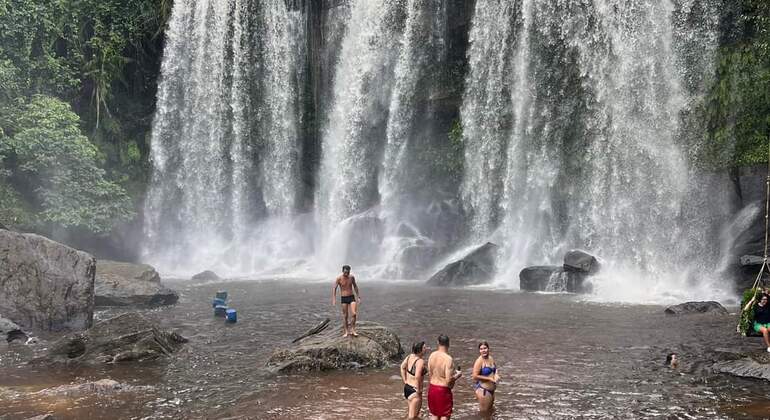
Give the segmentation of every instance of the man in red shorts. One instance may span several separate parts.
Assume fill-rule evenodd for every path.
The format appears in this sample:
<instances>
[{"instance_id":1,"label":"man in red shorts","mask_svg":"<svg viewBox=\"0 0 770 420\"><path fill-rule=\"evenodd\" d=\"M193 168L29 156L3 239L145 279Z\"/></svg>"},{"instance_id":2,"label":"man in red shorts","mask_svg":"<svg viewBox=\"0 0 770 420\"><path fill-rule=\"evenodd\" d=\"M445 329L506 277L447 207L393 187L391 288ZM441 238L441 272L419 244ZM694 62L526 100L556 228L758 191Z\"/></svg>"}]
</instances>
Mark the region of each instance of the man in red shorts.
<instances>
[{"instance_id":1,"label":"man in red shorts","mask_svg":"<svg viewBox=\"0 0 770 420\"><path fill-rule=\"evenodd\" d=\"M455 370L453 364L453 358L448 354L449 344L449 338L443 334L438 337L438 349L430 355L428 362L428 368L430 379L428 391L428 407L432 420L449 420L452 414L453 402L452 388L454 387L455 383L462 375L459 369Z\"/></svg>"}]
</instances>

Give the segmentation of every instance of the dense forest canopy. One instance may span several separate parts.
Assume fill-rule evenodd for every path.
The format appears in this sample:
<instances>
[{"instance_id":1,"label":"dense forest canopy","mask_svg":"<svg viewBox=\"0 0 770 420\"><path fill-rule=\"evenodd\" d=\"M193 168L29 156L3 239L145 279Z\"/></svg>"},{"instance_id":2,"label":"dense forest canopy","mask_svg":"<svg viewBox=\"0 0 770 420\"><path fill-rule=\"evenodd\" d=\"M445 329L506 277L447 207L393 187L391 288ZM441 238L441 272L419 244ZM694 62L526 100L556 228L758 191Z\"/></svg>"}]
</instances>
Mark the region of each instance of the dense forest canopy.
<instances>
[{"instance_id":1,"label":"dense forest canopy","mask_svg":"<svg viewBox=\"0 0 770 420\"><path fill-rule=\"evenodd\" d=\"M149 174L149 142L163 43L163 32L172 8L171 0L0 0L0 223L44 233L59 229L72 229L101 235L136 218ZM705 97L690 120L707 127L705 147L693 154L701 166L711 169L733 168L767 161L766 149L770 130L770 3L765 0L725 0L716 68ZM461 148L461 126L455 125L447 138L453 149ZM441 166L449 177L458 176L455 164Z\"/></svg>"}]
</instances>

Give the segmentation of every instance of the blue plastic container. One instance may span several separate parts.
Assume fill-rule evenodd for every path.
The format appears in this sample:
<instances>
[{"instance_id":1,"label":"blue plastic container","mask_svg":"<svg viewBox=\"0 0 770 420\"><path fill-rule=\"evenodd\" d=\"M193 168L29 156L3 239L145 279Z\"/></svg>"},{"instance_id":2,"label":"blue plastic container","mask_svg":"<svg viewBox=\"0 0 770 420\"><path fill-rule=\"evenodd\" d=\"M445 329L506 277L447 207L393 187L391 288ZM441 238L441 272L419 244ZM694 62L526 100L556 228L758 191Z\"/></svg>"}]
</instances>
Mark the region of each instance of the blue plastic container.
<instances>
[{"instance_id":1,"label":"blue plastic container","mask_svg":"<svg viewBox=\"0 0 770 420\"><path fill-rule=\"evenodd\" d=\"M228 295L227 291L217 291L215 297L215 298L224 300L225 302L227 299Z\"/></svg>"},{"instance_id":2,"label":"blue plastic container","mask_svg":"<svg viewBox=\"0 0 770 420\"><path fill-rule=\"evenodd\" d=\"M235 309L227 309L226 312L226 321L230 323L234 323L237 322L237 313Z\"/></svg>"},{"instance_id":3,"label":"blue plastic container","mask_svg":"<svg viewBox=\"0 0 770 420\"><path fill-rule=\"evenodd\" d=\"M215 308L219 305L226 305L226 303L224 299L222 299L216 298L212 300L212 307Z\"/></svg>"},{"instance_id":4,"label":"blue plastic container","mask_svg":"<svg viewBox=\"0 0 770 420\"><path fill-rule=\"evenodd\" d=\"M214 315L217 316L225 317L227 309L228 309L226 305L216 305L214 309Z\"/></svg>"}]
</instances>

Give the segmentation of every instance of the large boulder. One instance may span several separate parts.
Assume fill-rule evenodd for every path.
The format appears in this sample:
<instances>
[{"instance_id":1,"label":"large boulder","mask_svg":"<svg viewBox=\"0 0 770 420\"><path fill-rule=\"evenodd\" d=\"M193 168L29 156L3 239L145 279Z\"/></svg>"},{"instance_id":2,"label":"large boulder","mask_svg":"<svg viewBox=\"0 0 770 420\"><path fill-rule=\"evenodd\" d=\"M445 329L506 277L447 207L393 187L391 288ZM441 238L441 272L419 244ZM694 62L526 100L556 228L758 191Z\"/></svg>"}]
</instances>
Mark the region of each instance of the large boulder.
<instances>
[{"instance_id":1,"label":"large boulder","mask_svg":"<svg viewBox=\"0 0 770 420\"><path fill-rule=\"evenodd\" d=\"M566 270L563 266L531 266L525 268L519 273L520 285L520 290L531 291L562 292L577 293L590 293L592 289L590 282L587 282L587 274L582 272Z\"/></svg>"},{"instance_id":2,"label":"large boulder","mask_svg":"<svg viewBox=\"0 0 770 420\"><path fill-rule=\"evenodd\" d=\"M384 326L371 322L359 322L356 327L359 337L342 337L342 329L340 325L335 328L326 328L323 323L298 340L284 348L277 349L268 360L267 365L271 370L278 372L348 369L371 367L383 367L399 360L403 353L398 336Z\"/></svg>"},{"instance_id":3,"label":"large boulder","mask_svg":"<svg viewBox=\"0 0 770 420\"><path fill-rule=\"evenodd\" d=\"M595 274L599 269L599 264L596 258L592 255L580 250L571 250L566 253L564 257L563 268L568 271L580 272L589 275Z\"/></svg>"},{"instance_id":4,"label":"large boulder","mask_svg":"<svg viewBox=\"0 0 770 420\"><path fill-rule=\"evenodd\" d=\"M89 364L112 363L152 359L167 356L179 349L182 343L188 342L185 338L176 333L163 331L154 323L137 313L127 313L99 322L85 332L69 334L52 344L47 355L40 361L64 362L68 363L77 362Z\"/></svg>"},{"instance_id":5,"label":"large boulder","mask_svg":"<svg viewBox=\"0 0 770 420\"><path fill-rule=\"evenodd\" d=\"M18 233L6 230L0 230L0 313L20 326L34 330L54 331L67 330L80 330L90 327L93 321L95 258L89 254L69 247L38 235Z\"/></svg>"},{"instance_id":6,"label":"large boulder","mask_svg":"<svg viewBox=\"0 0 770 420\"><path fill-rule=\"evenodd\" d=\"M196 274L191 277L191 280L200 282L211 281L216 281L221 280L220 276L219 276L214 272L210 270L206 270Z\"/></svg>"},{"instance_id":7,"label":"large boulder","mask_svg":"<svg viewBox=\"0 0 770 420\"><path fill-rule=\"evenodd\" d=\"M97 262L95 284L95 306L155 306L173 304L177 302L179 296L176 292L161 285L160 276L154 268L148 265L102 260Z\"/></svg>"},{"instance_id":8,"label":"large boulder","mask_svg":"<svg viewBox=\"0 0 770 420\"><path fill-rule=\"evenodd\" d=\"M695 313L712 313L725 315L729 313L722 305L714 301L694 301L692 302L686 302L681 304L670 306L663 311L668 315L681 315Z\"/></svg>"},{"instance_id":9,"label":"large boulder","mask_svg":"<svg viewBox=\"0 0 770 420\"><path fill-rule=\"evenodd\" d=\"M428 280L427 284L434 286L462 286L484 284L489 282L493 279L495 272L495 262L499 246L488 241L487 243L477 248L459 260L449 264L435 274Z\"/></svg>"},{"instance_id":10,"label":"large boulder","mask_svg":"<svg viewBox=\"0 0 770 420\"><path fill-rule=\"evenodd\" d=\"M15 340L20 340L25 341L29 338L29 334L24 331L20 326L13 322L5 318L0 317L0 338L4 338L9 343Z\"/></svg>"}]
</instances>

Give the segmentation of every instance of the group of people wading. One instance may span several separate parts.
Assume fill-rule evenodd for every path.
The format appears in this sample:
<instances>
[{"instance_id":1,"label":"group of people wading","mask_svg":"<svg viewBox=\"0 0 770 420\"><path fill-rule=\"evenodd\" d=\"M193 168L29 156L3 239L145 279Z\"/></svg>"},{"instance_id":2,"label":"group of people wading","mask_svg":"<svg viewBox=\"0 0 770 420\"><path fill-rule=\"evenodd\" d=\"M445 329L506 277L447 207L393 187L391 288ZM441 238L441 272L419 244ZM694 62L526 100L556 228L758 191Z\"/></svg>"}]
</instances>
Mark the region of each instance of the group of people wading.
<instances>
[{"instance_id":1,"label":"group of people wading","mask_svg":"<svg viewBox=\"0 0 770 420\"><path fill-rule=\"evenodd\" d=\"M424 342L415 343L412 347L412 353L405 358L400 367L400 372L404 385L403 393L408 405L408 419L418 419L422 405L425 374L429 376L427 399L428 407L432 420L450 420L453 408L453 389L457 380L463 376L459 366L455 366L449 351L450 340L448 336L441 334L437 340L438 348L428 356L427 367L423 356L429 349ZM472 371L473 386L482 416L488 416L492 414L496 386L500 379L494 359L490 354L490 346L485 340L478 344L479 357L475 361ZM343 337L358 336L355 328L358 306L361 301L360 293L354 276L350 274L351 267L346 265L342 267L342 274L335 279L332 295L332 305L336 305L336 292L340 288L340 300L344 322L343 327Z\"/></svg>"}]
</instances>

